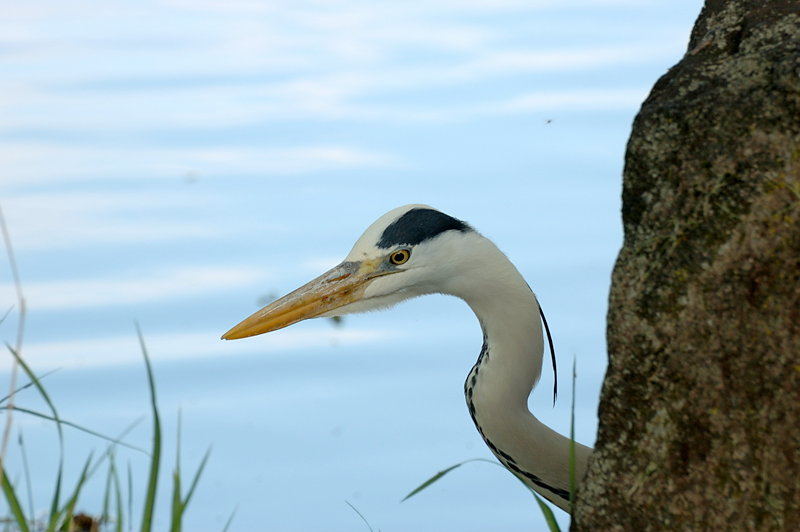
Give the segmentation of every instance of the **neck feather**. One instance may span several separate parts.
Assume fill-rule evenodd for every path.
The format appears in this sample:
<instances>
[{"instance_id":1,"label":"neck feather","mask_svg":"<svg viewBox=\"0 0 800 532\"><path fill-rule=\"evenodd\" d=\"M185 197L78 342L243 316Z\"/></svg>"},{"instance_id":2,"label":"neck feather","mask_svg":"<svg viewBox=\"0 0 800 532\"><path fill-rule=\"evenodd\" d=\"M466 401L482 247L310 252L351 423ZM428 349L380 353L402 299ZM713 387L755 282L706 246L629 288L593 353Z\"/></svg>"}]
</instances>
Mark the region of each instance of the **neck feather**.
<instances>
[{"instance_id":1,"label":"neck feather","mask_svg":"<svg viewBox=\"0 0 800 532\"><path fill-rule=\"evenodd\" d=\"M510 261L499 251L488 259L493 261L491 267L484 270L495 272L491 279L481 278L481 289L458 295L468 303L480 321L484 335L484 344L480 355L465 384L465 393L470 413L476 426L489 447L501 462L541 495L563 509L569 512L570 482L570 441L543 424L528 411L527 400L541 373L544 345L538 302L525 281ZM575 443L576 480L582 478L591 449Z\"/></svg>"}]
</instances>

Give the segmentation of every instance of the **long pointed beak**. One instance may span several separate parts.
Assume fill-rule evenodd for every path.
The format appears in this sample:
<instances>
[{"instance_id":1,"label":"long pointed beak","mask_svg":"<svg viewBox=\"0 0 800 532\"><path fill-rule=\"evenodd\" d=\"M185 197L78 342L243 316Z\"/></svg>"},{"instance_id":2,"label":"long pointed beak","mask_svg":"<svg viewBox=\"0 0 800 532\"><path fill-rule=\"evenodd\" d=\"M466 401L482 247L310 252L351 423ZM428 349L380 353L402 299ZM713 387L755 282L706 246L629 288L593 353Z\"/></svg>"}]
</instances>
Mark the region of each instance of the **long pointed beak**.
<instances>
[{"instance_id":1,"label":"long pointed beak","mask_svg":"<svg viewBox=\"0 0 800 532\"><path fill-rule=\"evenodd\" d=\"M379 259L360 262L344 262L303 286L263 308L232 328L221 337L230 340L254 336L283 328L303 320L310 319L362 299L364 292L371 281L377 277L391 273L380 268L383 262Z\"/></svg>"}]
</instances>

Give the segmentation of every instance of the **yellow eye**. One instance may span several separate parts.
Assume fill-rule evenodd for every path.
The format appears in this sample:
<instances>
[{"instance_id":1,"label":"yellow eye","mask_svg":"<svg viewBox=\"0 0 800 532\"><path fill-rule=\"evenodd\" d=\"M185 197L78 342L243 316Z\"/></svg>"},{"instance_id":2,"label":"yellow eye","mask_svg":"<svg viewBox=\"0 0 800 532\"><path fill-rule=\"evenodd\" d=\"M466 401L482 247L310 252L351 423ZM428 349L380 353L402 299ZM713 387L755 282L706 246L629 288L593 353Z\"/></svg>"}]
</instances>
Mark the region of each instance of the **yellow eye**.
<instances>
[{"instance_id":1,"label":"yellow eye","mask_svg":"<svg viewBox=\"0 0 800 532\"><path fill-rule=\"evenodd\" d=\"M410 257L410 250L406 249L401 249L394 252L390 255L389 260L392 264L401 265L408 261Z\"/></svg>"}]
</instances>

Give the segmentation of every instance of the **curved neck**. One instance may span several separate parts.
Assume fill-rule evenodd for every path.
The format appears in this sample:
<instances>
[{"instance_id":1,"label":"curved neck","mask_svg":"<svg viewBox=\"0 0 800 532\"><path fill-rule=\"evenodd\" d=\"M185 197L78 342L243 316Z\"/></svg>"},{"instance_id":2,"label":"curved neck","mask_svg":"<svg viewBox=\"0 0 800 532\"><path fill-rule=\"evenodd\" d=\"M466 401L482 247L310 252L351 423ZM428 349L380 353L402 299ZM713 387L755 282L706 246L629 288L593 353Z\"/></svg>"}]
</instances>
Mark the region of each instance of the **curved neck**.
<instances>
[{"instance_id":1,"label":"curved neck","mask_svg":"<svg viewBox=\"0 0 800 532\"><path fill-rule=\"evenodd\" d=\"M492 297L462 297L471 307L480 321L484 335L484 344L477 362L472 369L465 384L465 395L473 421L487 444L498 459L534 490L564 510L569 512L570 484L570 441L540 422L527 408L528 398L541 373L544 345L538 302L525 281L508 259L498 251L499 256L493 257L493 272L501 265L502 274L481 281L486 285L479 292ZM576 442L575 447L576 480L582 479L591 449Z\"/></svg>"}]
</instances>

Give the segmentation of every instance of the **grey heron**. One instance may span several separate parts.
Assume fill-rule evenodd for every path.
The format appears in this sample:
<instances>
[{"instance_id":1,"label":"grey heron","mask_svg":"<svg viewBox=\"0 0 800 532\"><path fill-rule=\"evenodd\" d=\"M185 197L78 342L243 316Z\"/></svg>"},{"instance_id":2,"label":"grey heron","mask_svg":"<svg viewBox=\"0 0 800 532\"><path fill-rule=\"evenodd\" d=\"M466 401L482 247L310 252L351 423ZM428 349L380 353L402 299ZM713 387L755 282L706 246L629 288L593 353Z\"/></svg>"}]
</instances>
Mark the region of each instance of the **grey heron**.
<instances>
[{"instance_id":1,"label":"grey heron","mask_svg":"<svg viewBox=\"0 0 800 532\"><path fill-rule=\"evenodd\" d=\"M466 223L425 205L408 205L393 210L381 217L364 232L342 263L291 293L265 307L226 332L222 338L229 340L252 336L280 329L309 318L334 316L383 309L413 297L435 293L452 295L463 299L476 315L482 328L484 341L480 353L465 382L465 394L469 412L478 431L496 458L535 491L565 511L570 508L570 440L540 422L528 409L528 398L539 379L543 363L544 341L540 308L536 297L518 270L498 247ZM592 448L576 443L574 451L576 478L581 481Z\"/></svg>"}]
</instances>

